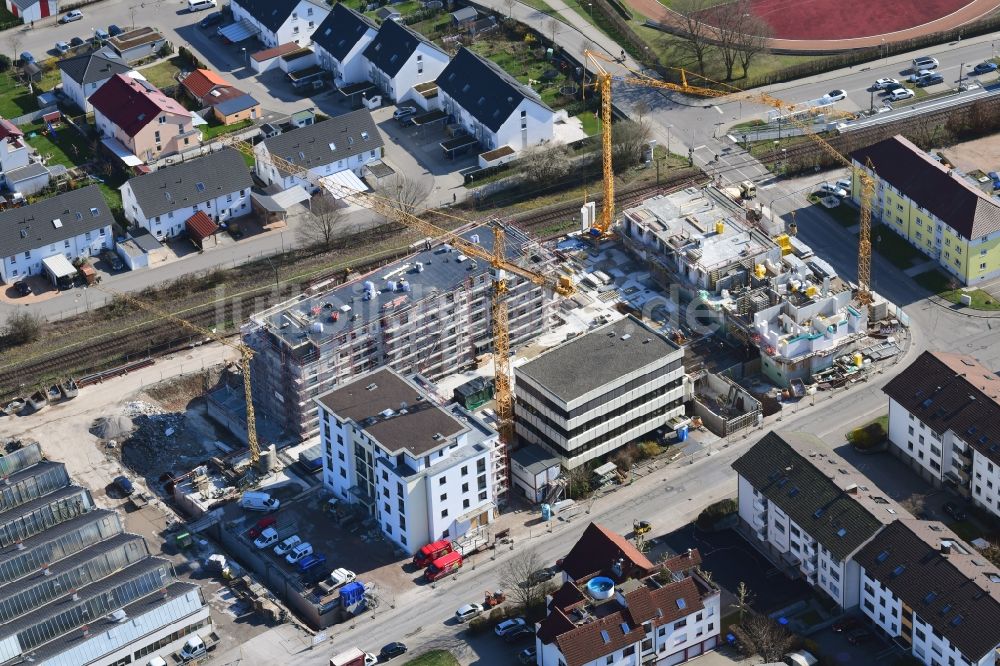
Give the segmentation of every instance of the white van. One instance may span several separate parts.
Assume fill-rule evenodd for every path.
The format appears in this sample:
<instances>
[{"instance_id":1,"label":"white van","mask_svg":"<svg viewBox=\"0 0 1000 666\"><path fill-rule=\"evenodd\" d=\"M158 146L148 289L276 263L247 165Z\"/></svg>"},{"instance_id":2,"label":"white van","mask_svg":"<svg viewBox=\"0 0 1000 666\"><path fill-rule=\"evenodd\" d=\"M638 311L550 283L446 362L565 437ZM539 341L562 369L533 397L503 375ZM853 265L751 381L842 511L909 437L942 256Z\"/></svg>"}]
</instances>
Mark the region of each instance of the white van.
<instances>
[{"instance_id":1,"label":"white van","mask_svg":"<svg viewBox=\"0 0 1000 666\"><path fill-rule=\"evenodd\" d=\"M272 498L267 492L248 491L243 493L240 500L240 506L245 509L257 511L273 511L278 509L280 504L279 500Z\"/></svg>"},{"instance_id":2,"label":"white van","mask_svg":"<svg viewBox=\"0 0 1000 666\"><path fill-rule=\"evenodd\" d=\"M189 12L195 12L203 10L215 8L217 4L216 0L188 0Z\"/></svg>"}]
</instances>

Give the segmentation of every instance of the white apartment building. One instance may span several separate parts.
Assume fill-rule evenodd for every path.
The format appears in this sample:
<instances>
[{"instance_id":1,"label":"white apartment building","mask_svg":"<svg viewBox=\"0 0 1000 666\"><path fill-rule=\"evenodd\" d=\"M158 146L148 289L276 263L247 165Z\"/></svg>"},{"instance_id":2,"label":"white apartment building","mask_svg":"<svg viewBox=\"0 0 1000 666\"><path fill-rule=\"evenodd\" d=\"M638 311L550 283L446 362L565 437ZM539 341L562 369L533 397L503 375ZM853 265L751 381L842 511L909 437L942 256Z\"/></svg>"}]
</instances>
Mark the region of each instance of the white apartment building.
<instances>
[{"instance_id":1,"label":"white apartment building","mask_svg":"<svg viewBox=\"0 0 1000 666\"><path fill-rule=\"evenodd\" d=\"M437 79L441 108L478 140L484 152L508 145L516 151L554 139L554 112L541 99L533 89L519 82L494 63L462 46Z\"/></svg>"},{"instance_id":2,"label":"white apartment building","mask_svg":"<svg viewBox=\"0 0 1000 666\"><path fill-rule=\"evenodd\" d=\"M559 458L563 467L569 469L610 453L666 424L684 413L684 385L683 350L636 318L630 316L605 325L558 345L515 369L516 431L523 440L540 446Z\"/></svg>"},{"instance_id":3,"label":"white apartment building","mask_svg":"<svg viewBox=\"0 0 1000 666\"><path fill-rule=\"evenodd\" d=\"M301 46L307 46L315 29L329 15L330 9L325 3L312 0L231 0L229 5L235 23L247 22L256 32L257 39L267 47L275 47L279 45L294 42Z\"/></svg>"},{"instance_id":4,"label":"white apartment building","mask_svg":"<svg viewBox=\"0 0 1000 666\"><path fill-rule=\"evenodd\" d=\"M101 250L113 247L114 238L112 232L113 216L97 185L90 186L56 195L19 208L10 208L0 213L0 280L10 283L30 275L37 275L44 272L45 260L61 254L60 264L99 255Z\"/></svg>"},{"instance_id":5,"label":"white apartment building","mask_svg":"<svg viewBox=\"0 0 1000 666\"><path fill-rule=\"evenodd\" d=\"M882 389L889 398L889 438L891 451L936 485L947 484L996 515L1000 515L1000 378L972 357L951 353L926 351Z\"/></svg>"},{"instance_id":6,"label":"white apartment building","mask_svg":"<svg viewBox=\"0 0 1000 666\"><path fill-rule=\"evenodd\" d=\"M362 504L377 521L386 537L410 555L426 544L442 538L457 539L473 529L489 525L494 514L500 455L498 434L459 405L439 406L433 399L433 387L418 376L407 380L388 367L354 379L315 399L320 411L321 441L324 452L324 484L342 501Z\"/></svg>"},{"instance_id":7,"label":"white apartment building","mask_svg":"<svg viewBox=\"0 0 1000 666\"><path fill-rule=\"evenodd\" d=\"M415 97L414 85L435 81L449 63L449 55L416 32L396 21L386 20L381 25L375 37L365 48L363 55L368 64L367 79L375 84L389 100L397 104Z\"/></svg>"},{"instance_id":8,"label":"white apartment building","mask_svg":"<svg viewBox=\"0 0 1000 666\"><path fill-rule=\"evenodd\" d=\"M90 96L112 77L118 74L143 78L118 56L105 50L92 52L59 60L57 64L59 69L63 93L81 110L88 113L94 110L88 100Z\"/></svg>"},{"instance_id":9,"label":"white apartment building","mask_svg":"<svg viewBox=\"0 0 1000 666\"><path fill-rule=\"evenodd\" d=\"M890 524L857 553L856 558L860 568L860 608L881 632L928 666L995 666L1000 645L997 622L1000 617L1000 572L970 545L965 543L940 523L903 518Z\"/></svg>"},{"instance_id":10,"label":"white apartment building","mask_svg":"<svg viewBox=\"0 0 1000 666\"><path fill-rule=\"evenodd\" d=\"M377 33L377 27L369 18L349 8L344 3L336 3L328 16L318 27L313 35L313 48L316 53L320 66L331 72L335 84L339 87L367 80L368 64L362 55Z\"/></svg>"},{"instance_id":11,"label":"white apartment building","mask_svg":"<svg viewBox=\"0 0 1000 666\"><path fill-rule=\"evenodd\" d=\"M223 222L249 214L251 210L251 189L254 184L248 168L238 151L228 148L197 158L134 177L121 186L124 213L129 222L147 230L159 240L175 237L185 231L185 222L200 210L205 213L215 222Z\"/></svg>"},{"instance_id":12,"label":"white apartment building","mask_svg":"<svg viewBox=\"0 0 1000 666\"><path fill-rule=\"evenodd\" d=\"M738 475L738 503L741 529L745 537L785 569L799 574L812 586L823 591L841 607L847 609L858 605L860 570L851 555L903 511L891 501L872 492L863 478L841 460L814 453L822 445L814 436L806 433L772 431L732 464Z\"/></svg>"},{"instance_id":13,"label":"white apartment building","mask_svg":"<svg viewBox=\"0 0 1000 666\"><path fill-rule=\"evenodd\" d=\"M591 523L564 561L564 569L589 572L583 578L564 571L562 587L547 598L549 615L538 624L536 635L537 666L639 666L645 664L671 665L683 663L717 647L721 620L718 589L696 570L702 559L697 551L688 551L655 566L621 536ZM594 577L604 577L614 585L602 593L587 585ZM668 576L657 575L664 569L672 573Z\"/></svg>"}]
</instances>

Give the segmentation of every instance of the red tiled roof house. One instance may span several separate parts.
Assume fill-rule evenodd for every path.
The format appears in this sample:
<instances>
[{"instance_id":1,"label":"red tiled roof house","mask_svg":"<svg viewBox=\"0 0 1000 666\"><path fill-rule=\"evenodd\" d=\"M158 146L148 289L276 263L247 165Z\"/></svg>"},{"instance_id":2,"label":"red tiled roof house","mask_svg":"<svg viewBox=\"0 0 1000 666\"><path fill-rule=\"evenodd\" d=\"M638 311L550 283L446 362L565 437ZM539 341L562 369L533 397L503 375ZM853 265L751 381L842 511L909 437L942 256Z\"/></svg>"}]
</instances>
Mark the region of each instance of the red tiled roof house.
<instances>
[{"instance_id":1,"label":"red tiled roof house","mask_svg":"<svg viewBox=\"0 0 1000 666\"><path fill-rule=\"evenodd\" d=\"M140 159L147 162L198 146L201 141L201 133L193 126L193 115L177 102L147 82L118 74L111 78L91 96L90 101L95 111L95 121L102 138L117 140Z\"/></svg>"}]
</instances>

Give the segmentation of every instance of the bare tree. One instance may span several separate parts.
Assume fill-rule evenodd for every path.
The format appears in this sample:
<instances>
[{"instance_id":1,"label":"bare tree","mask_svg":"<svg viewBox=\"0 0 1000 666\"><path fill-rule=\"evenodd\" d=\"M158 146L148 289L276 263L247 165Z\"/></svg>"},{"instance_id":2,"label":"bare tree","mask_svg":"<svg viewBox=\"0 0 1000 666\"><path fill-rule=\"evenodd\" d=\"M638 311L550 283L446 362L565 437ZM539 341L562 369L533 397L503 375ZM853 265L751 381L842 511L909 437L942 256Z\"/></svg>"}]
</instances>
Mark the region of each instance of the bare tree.
<instances>
[{"instance_id":1,"label":"bare tree","mask_svg":"<svg viewBox=\"0 0 1000 666\"><path fill-rule=\"evenodd\" d=\"M588 465L581 465L566 471L567 484L566 489L568 499L581 499L586 497L592 490L591 484L592 472Z\"/></svg>"},{"instance_id":2,"label":"bare tree","mask_svg":"<svg viewBox=\"0 0 1000 666\"><path fill-rule=\"evenodd\" d=\"M536 550L526 550L515 555L507 563L501 571L500 584L505 590L509 590L510 596L527 612L541 604L544 600L544 579L535 575L542 567L542 559Z\"/></svg>"},{"instance_id":3,"label":"bare tree","mask_svg":"<svg viewBox=\"0 0 1000 666\"><path fill-rule=\"evenodd\" d=\"M750 65L757 56L767 51L769 41L771 34L770 26L760 18L747 12L744 16L741 30L736 36L738 51L738 58L743 71L743 78L747 78ZM750 0L739 0L748 4Z\"/></svg>"},{"instance_id":4,"label":"bare tree","mask_svg":"<svg viewBox=\"0 0 1000 666\"><path fill-rule=\"evenodd\" d=\"M560 23L557 19L549 17L544 24L545 29L549 36L551 44L554 49L555 46L555 35L559 27Z\"/></svg>"},{"instance_id":5,"label":"bare tree","mask_svg":"<svg viewBox=\"0 0 1000 666\"><path fill-rule=\"evenodd\" d=\"M18 310L8 316L3 333L5 346L16 346L30 343L38 339L41 334L41 320L36 314L27 311Z\"/></svg>"},{"instance_id":6,"label":"bare tree","mask_svg":"<svg viewBox=\"0 0 1000 666\"><path fill-rule=\"evenodd\" d=\"M740 54L740 37L746 22L745 15L749 16L749 0L736 0L728 4L723 5L713 10L713 22L715 30L716 48L721 57L725 72L725 80L730 81L733 77L733 70Z\"/></svg>"},{"instance_id":7,"label":"bare tree","mask_svg":"<svg viewBox=\"0 0 1000 666\"><path fill-rule=\"evenodd\" d=\"M343 216L343 210L332 197L321 195L313 200L310 206L311 214L305 217L299 227L299 233L307 243L319 245L326 249L330 249L336 236L343 230L340 229Z\"/></svg>"},{"instance_id":8,"label":"bare tree","mask_svg":"<svg viewBox=\"0 0 1000 666\"><path fill-rule=\"evenodd\" d=\"M740 623L739 630L745 643L765 662L776 662L782 659L784 654L792 647L793 637L786 629L767 616L757 613L751 613L744 621Z\"/></svg>"},{"instance_id":9,"label":"bare tree","mask_svg":"<svg viewBox=\"0 0 1000 666\"><path fill-rule=\"evenodd\" d=\"M402 173L398 173L387 182L379 185L376 194L392 207L403 212L414 213L419 205L426 199L430 192L429 187L425 182L412 179Z\"/></svg>"},{"instance_id":10,"label":"bare tree","mask_svg":"<svg viewBox=\"0 0 1000 666\"><path fill-rule=\"evenodd\" d=\"M624 120L614 124L612 130L612 143L613 157L618 168L625 168L640 162L644 151L648 145L652 135L651 129L648 120Z\"/></svg>"},{"instance_id":11,"label":"bare tree","mask_svg":"<svg viewBox=\"0 0 1000 666\"><path fill-rule=\"evenodd\" d=\"M523 151L519 162L524 181L533 184L547 184L560 181L571 173L573 166L568 147L563 144L547 144L531 146Z\"/></svg>"},{"instance_id":12,"label":"bare tree","mask_svg":"<svg viewBox=\"0 0 1000 666\"><path fill-rule=\"evenodd\" d=\"M15 64L19 61L24 38L20 31L15 30L10 33L8 39L11 48L13 52L13 59Z\"/></svg>"},{"instance_id":13,"label":"bare tree","mask_svg":"<svg viewBox=\"0 0 1000 666\"><path fill-rule=\"evenodd\" d=\"M672 9L678 16L680 20L680 26L684 33L682 43L683 49L689 53L697 63L701 74L705 75L705 60L712 47L710 40L712 36L712 27L705 22L707 10L714 4L712 0L676 0L672 5Z\"/></svg>"},{"instance_id":14,"label":"bare tree","mask_svg":"<svg viewBox=\"0 0 1000 666\"><path fill-rule=\"evenodd\" d=\"M640 122L643 120L644 116L650 112L652 108L649 102L644 98L637 101L633 106L634 111L638 116Z\"/></svg>"},{"instance_id":15,"label":"bare tree","mask_svg":"<svg viewBox=\"0 0 1000 666\"><path fill-rule=\"evenodd\" d=\"M502 6L507 10L508 14L508 19L512 19L512 12L517 3L517 0L502 0Z\"/></svg>"},{"instance_id":16,"label":"bare tree","mask_svg":"<svg viewBox=\"0 0 1000 666\"><path fill-rule=\"evenodd\" d=\"M738 585L736 592L736 601L734 604L739 614L739 622L742 623L746 612L750 611L751 597L751 593L745 582L741 581Z\"/></svg>"}]
</instances>

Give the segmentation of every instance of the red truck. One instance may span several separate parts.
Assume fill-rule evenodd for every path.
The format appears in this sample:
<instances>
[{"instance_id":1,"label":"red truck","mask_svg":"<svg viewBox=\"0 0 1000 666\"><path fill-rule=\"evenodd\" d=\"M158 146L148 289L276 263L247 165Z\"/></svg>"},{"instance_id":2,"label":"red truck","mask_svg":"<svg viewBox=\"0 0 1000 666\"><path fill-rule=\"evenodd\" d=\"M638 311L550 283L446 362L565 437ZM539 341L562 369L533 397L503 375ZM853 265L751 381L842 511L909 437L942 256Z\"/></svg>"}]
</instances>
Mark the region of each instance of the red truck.
<instances>
[{"instance_id":1,"label":"red truck","mask_svg":"<svg viewBox=\"0 0 1000 666\"><path fill-rule=\"evenodd\" d=\"M463 558L460 552L452 551L434 560L426 569L424 573L427 580L432 582L451 574L458 570L463 565Z\"/></svg>"},{"instance_id":2,"label":"red truck","mask_svg":"<svg viewBox=\"0 0 1000 666\"><path fill-rule=\"evenodd\" d=\"M439 558L449 553L453 552L454 549L451 542L445 538L428 544L424 546L414 555L413 560L414 565L421 567L426 567Z\"/></svg>"}]
</instances>

